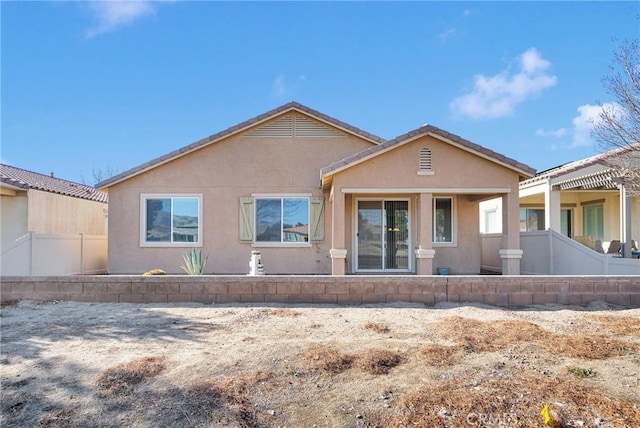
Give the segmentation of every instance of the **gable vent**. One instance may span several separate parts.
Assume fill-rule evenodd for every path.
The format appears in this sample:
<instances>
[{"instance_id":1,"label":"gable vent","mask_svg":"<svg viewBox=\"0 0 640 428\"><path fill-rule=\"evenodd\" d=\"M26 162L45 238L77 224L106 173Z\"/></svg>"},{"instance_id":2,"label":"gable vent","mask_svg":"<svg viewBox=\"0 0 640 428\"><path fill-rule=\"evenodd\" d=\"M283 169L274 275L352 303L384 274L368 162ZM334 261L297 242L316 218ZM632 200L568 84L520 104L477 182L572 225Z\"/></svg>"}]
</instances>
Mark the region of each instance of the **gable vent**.
<instances>
[{"instance_id":1,"label":"gable vent","mask_svg":"<svg viewBox=\"0 0 640 428\"><path fill-rule=\"evenodd\" d=\"M336 137L343 136L343 134L329 127L325 126L302 115L295 115L295 135L301 137Z\"/></svg>"},{"instance_id":2,"label":"gable vent","mask_svg":"<svg viewBox=\"0 0 640 428\"><path fill-rule=\"evenodd\" d=\"M245 136L272 137L293 137L293 115L288 115L280 119L265 125L252 131L246 133Z\"/></svg>"},{"instance_id":3,"label":"gable vent","mask_svg":"<svg viewBox=\"0 0 640 428\"><path fill-rule=\"evenodd\" d=\"M431 149L427 148L422 148L420 151L420 171L431 171L432 169L432 156Z\"/></svg>"}]
</instances>

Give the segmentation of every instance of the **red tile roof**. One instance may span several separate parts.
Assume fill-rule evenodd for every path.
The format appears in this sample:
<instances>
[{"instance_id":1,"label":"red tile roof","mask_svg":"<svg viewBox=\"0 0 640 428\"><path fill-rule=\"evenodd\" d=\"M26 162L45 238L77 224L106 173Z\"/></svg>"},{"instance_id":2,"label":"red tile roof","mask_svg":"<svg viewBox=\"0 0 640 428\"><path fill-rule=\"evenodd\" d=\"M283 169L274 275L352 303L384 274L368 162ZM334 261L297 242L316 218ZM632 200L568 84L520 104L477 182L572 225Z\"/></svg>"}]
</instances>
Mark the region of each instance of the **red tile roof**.
<instances>
[{"instance_id":1,"label":"red tile roof","mask_svg":"<svg viewBox=\"0 0 640 428\"><path fill-rule=\"evenodd\" d=\"M90 186L30 171L4 164L0 164L0 182L7 185L21 189L33 189L104 203L108 203L108 195Z\"/></svg>"}]
</instances>

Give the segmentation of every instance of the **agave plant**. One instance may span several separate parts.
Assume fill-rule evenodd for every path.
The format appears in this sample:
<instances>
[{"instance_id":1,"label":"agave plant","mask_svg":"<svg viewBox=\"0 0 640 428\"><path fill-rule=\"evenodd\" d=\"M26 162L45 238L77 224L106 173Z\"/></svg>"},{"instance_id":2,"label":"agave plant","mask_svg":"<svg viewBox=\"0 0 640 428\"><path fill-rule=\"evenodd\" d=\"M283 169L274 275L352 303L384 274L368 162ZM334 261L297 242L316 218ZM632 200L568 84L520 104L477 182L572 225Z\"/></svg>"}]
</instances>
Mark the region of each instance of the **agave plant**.
<instances>
[{"instance_id":1,"label":"agave plant","mask_svg":"<svg viewBox=\"0 0 640 428\"><path fill-rule=\"evenodd\" d=\"M189 275L202 275L204 272L208 257L208 255L203 259L202 255L201 250L193 248L190 252L183 255L184 265L180 266L183 271Z\"/></svg>"}]
</instances>

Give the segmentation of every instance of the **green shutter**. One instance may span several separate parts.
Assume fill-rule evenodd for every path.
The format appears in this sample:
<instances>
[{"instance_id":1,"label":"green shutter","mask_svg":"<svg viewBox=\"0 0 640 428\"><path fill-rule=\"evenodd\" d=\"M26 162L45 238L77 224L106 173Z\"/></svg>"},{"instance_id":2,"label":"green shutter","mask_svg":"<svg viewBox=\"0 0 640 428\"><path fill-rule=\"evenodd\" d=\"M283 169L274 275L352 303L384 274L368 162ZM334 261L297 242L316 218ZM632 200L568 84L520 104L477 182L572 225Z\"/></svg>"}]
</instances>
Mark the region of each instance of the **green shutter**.
<instances>
[{"instance_id":1,"label":"green shutter","mask_svg":"<svg viewBox=\"0 0 640 428\"><path fill-rule=\"evenodd\" d=\"M239 237L240 241L246 241L253 242L254 222L254 201L253 197L241 197L239 207Z\"/></svg>"},{"instance_id":2,"label":"green shutter","mask_svg":"<svg viewBox=\"0 0 640 428\"><path fill-rule=\"evenodd\" d=\"M309 230L310 238L310 242L320 242L324 241L324 197L311 197L310 200L310 232Z\"/></svg>"}]
</instances>

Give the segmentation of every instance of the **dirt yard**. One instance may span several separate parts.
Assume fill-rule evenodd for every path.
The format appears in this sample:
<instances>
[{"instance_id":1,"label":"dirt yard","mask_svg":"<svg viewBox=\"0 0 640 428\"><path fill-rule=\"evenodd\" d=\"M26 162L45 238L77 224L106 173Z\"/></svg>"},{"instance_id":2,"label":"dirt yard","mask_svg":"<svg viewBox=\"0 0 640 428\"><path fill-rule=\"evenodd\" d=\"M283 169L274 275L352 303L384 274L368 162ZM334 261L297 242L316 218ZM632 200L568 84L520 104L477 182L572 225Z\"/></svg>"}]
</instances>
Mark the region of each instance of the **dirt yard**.
<instances>
[{"instance_id":1,"label":"dirt yard","mask_svg":"<svg viewBox=\"0 0 640 428\"><path fill-rule=\"evenodd\" d=\"M588 307L540 306L516 310L474 305L374 305L357 307L248 305L45 303L22 302L1 308L1 426L189 427L206 426L235 427L460 427L543 427L545 419L541 411L546 405L549 413L548 426L585 427L640 427L640 309L623 309L596 302Z\"/></svg>"}]
</instances>

